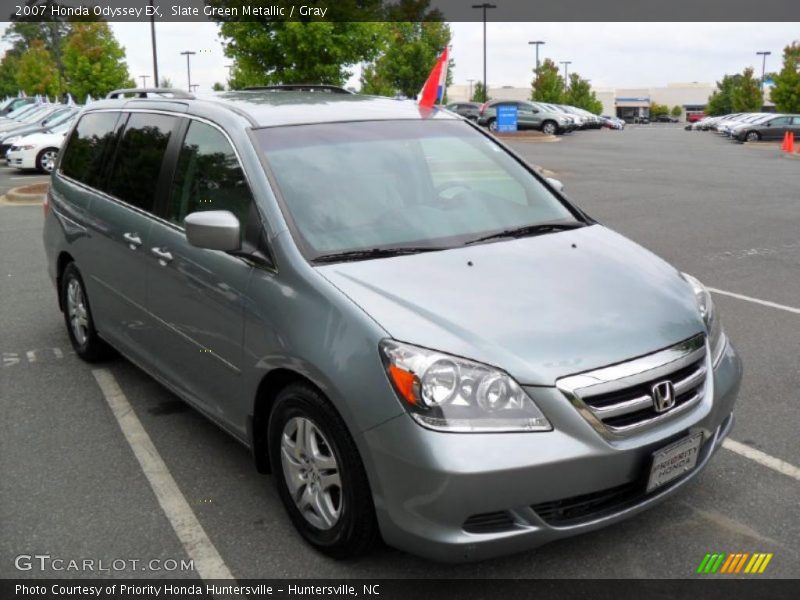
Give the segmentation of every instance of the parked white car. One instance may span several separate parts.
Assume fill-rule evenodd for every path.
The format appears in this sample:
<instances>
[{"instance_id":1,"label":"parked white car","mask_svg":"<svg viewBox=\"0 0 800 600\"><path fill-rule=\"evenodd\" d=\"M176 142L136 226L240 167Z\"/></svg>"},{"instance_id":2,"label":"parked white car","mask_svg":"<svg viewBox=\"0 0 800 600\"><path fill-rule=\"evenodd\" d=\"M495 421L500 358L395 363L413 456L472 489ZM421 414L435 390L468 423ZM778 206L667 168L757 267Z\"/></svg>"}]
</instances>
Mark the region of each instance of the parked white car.
<instances>
[{"instance_id":1,"label":"parked white car","mask_svg":"<svg viewBox=\"0 0 800 600\"><path fill-rule=\"evenodd\" d=\"M52 173L54 163L65 136L72 124L72 119L46 132L31 134L16 141L9 149L6 154L7 165L22 170L34 169L44 173Z\"/></svg>"}]
</instances>

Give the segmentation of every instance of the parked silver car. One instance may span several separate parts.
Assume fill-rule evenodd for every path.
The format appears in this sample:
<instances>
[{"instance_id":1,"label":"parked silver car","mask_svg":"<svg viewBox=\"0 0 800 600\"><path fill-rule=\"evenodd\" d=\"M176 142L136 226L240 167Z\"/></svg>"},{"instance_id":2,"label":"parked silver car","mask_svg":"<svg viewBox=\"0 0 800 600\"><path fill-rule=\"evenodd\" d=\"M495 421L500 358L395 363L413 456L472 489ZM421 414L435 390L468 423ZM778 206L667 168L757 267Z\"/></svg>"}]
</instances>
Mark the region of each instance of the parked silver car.
<instances>
[{"instance_id":1,"label":"parked silver car","mask_svg":"<svg viewBox=\"0 0 800 600\"><path fill-rule=\"evenodd\" d=\"M222 93L207 101L174 91L171 98L127 98L123 91L84 109L58 157L45 210L44 246L69 337L77 354L90 362L104 358L113 347L250 448L259 471L271 472L291 520L309 544L337 558L362 554L380 537L397 548L442 561L475 560L517 551L612 524L661 502L699 474L730 430L742 369L706 287L585 214L509 149L474 124L445 110L420 111L414 103L325 91L330 93L277 89Z\"/></svg>"}]
</instances>

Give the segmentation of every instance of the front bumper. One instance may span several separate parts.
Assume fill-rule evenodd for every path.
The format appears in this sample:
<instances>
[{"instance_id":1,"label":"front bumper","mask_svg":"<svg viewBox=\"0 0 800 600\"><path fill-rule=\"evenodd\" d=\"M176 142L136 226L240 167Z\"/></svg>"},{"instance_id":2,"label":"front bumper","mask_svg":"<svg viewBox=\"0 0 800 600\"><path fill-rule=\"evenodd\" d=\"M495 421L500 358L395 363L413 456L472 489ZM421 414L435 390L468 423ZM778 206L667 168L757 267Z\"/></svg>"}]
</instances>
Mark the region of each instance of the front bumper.
<instances>
[{"instance_id":1,"label":"front bumper","mask_svg":"<svg viewBox=\"0 0 800 600\"><path fill-rule=\"evenodd\" d=\"M6 154L7 165L11 167L15 167L19 169L31 169L35 168L35 157L29 152L17 151L9 150Z\"/></svg>"},{"instance_id":2,"label":"front bumper","mask_svg":"<svg viewBox=\"0 0 800 600\"><path fill-rule=\"evenodd\" d=\"M480 560L532 548L547 542L600 528L638 513L668 497L701 472L732 427L732 412L742 374L741 361L730 343L714 371L711 398L691 411L650 431L620 440L606 440L590 426L556 388L528 388L553 425L552 432L491 434L450 434L423 429L404 414L362 434L364 462L370 477L381 531L386 543L409 552L445 562ZM644 482L653 452L687 435L703 432L703 443L696 469L647 495ZM568 521L554 517L554 507L574 507L580 505L602 507L597 510L584 510Z\"/></svg>"}]
</instances>

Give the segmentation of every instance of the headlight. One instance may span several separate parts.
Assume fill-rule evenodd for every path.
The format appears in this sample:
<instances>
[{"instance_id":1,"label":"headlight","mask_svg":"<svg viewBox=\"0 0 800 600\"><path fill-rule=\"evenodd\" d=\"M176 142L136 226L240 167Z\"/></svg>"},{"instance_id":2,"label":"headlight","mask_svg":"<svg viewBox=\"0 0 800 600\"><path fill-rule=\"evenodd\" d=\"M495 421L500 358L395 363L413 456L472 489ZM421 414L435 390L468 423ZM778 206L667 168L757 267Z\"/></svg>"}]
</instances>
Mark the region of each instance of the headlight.
<instances>
[{"instance_id":1,"label":"headlight","mask_svg":"<svg viewBox=\"0 0 800 600\"><path fill-rule=\"evenodd\" d=\"M36 148L36 146L34 145L25 145L18 148L21 150L32 150Z\"/></svg>"},{"instance_id":2,"label":"headlight","mask_svg":"<svg viewBox=\"0 0 800 600\"><path fill-rule=\"evenodd\" d=\"M407 410L418 423L432 429L451 432L473 432L548 431L553 428L541 411L516 381L505 373L495 368L465 359L391 340L383 340L379 346L389 378Z\"/></svg>"},{"instance_id":3,"label":"headlight","mask_svg":"<svg viewBox=\"0 0 800 600\"><path fill-rule=\"evenodd\" d=\"M690 275L683 273L682 276L689 284L693 290L699 311L707 328L707 333L711 350L713 364L716 365L726 345L726 340L719 317L718 317L709 291L700 281Z\"/></svg>"}]
</instances>

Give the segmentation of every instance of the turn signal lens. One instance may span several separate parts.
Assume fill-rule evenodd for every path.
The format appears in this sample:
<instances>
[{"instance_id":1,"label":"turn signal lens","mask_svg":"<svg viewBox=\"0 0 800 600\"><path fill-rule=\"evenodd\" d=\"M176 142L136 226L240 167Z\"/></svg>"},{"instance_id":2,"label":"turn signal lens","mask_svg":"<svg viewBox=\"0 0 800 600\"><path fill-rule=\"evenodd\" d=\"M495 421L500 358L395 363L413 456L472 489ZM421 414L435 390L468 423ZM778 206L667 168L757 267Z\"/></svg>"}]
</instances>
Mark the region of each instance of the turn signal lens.
<instances>
[{"instance_id":1,"label":"turn signal lens","mask_svg":"<svg viewBox=\"0 0 800 600\"><path fill-rule=\"evenodd\" d=\"M391 379L397 391L409 404L413 405L417 404L419 386L419 378L412 373L396 366L392 364L388 368Z\"/></svg>"}]
</instances>

